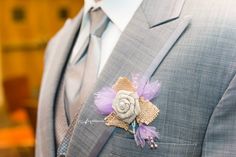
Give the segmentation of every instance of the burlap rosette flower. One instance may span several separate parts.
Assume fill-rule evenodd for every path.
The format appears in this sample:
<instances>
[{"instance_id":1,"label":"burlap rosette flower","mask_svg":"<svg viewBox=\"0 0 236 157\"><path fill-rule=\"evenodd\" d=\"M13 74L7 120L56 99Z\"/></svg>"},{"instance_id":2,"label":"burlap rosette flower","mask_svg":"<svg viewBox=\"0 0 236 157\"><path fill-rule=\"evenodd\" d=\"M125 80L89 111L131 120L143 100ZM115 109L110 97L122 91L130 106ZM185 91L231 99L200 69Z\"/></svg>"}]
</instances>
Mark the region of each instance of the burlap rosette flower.
<instances>
[{"instance_id":1,"label":"burlap rosette flower","mask_svg":"<svg viewBox=\"0 0 236 157\"><path fill-rule=\"evenodd\" d=\"M135 119L140 113L141 111L139 103L139 98L136 92L124 91L126 90L121 90L119 91L118 91L112 105L112 107L114 110L114 111L119 118L121 120L127 123L128 124L132 123Z\"/></svg>"},{"instance_id":2,"label":"burlap rosette flower","mask_svg":"<svg viewBox=\"0 0 236 157\"><path fill-rule=\"evenodd\" d=\"M152 149L157 147L155 140L159 138L159 133L157 132L155 127L147 126L156 119L159 113L159 109L151 101L152 99L158 96L160 89L160 85L159 81L150 82L146 79L144 77L140 78L139 75L134 75L131 82L127 77L120 77L112 87L105 87L95 94L95 105L97 106L98 110L101 114L106 115L105 119L105 124L108 126L113 126L125 129L134 135L136 143L142 147L144 147L146 141Z\"/></svg>"}]
</instances>

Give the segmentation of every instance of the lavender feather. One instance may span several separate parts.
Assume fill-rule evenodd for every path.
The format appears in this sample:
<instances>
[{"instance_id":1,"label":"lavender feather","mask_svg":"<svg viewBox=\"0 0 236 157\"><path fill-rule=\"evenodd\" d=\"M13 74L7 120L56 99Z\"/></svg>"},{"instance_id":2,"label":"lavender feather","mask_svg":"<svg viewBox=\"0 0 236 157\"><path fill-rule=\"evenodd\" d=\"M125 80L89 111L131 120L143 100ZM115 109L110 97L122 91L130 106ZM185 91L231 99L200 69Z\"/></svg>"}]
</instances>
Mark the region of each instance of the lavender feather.
<instances>
[{"instance_id":1,"label":"lavender feather","mask_svg":"<svg viewBox=\"0 0 236 157\"><path fill-rule=\"evenodd\" d=\"M160 82L158 80L156 81L149 83L151 82L147 82L147 83L144 88L143 92L141 96L142 96L147 100L151 100L159 95L161 86Z\"/></svg>"},{"instance_id":2,"label":"lavender feather","mask_svg":"<svg viewBox=\"0 0 236 157\"><path fill-rule=\"evenodd\" d=\"M112 107L112 103L116 95L116 92L110 87L105 87L103 88L99 91L96 93L95 94L95 98L94 102L98 110L102 115L106 115L110 114L113 110Z\"/></svg>"},{"instance_id":3,"label":"lavender feather","mask_svg":"<svg viewBox=\"0 0 236 157\"><path fill-rule=\"evenodd\" d=\"M150 137L154 139L158 139L159 138L159 134L156 130L156 128L151 126L147 126L143 124L140 124L136 131L135 135L134 136L135 140L137 145L143 147L145 146L145 140L148 140Z\"/></svg>"},{"instance_id":4,"label":"lavender feather","mask_svg":"<svg viewBox=\"0 0 236 157\"><path fill-rule=\"evenodd\" d=\"M139 74L134 74L136 75L132 75L132 81L135 86L137 90L137 92L140 97L144 97L147 100L151 100L159 95L161 86L161 84L158 80L153 82L150 82L147 77L144 76L142 77L141 78Z\"/></svg>"}]
</instances>

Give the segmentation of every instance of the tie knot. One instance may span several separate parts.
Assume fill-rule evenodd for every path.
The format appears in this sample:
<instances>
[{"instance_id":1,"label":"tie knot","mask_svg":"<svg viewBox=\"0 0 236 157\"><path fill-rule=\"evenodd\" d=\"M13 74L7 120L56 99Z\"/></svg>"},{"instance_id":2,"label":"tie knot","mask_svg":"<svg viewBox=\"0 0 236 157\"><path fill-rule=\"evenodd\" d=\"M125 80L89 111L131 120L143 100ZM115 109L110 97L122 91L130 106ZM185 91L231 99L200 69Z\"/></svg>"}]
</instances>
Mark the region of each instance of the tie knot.
<instances>
[{"instance_id":1,"label":"tie knot","mask_svg":"<svg viewBox=\"0 0 236 157\"><path fill-rule=\"evenodd\" d=\"M109 21L108 17L106 15L101 8L100 8L93 10L92 8L89 12L90 18L90 33L93 35L97 35L95 36L101 37L106 28Z\"/></svg>"}]
</instances>

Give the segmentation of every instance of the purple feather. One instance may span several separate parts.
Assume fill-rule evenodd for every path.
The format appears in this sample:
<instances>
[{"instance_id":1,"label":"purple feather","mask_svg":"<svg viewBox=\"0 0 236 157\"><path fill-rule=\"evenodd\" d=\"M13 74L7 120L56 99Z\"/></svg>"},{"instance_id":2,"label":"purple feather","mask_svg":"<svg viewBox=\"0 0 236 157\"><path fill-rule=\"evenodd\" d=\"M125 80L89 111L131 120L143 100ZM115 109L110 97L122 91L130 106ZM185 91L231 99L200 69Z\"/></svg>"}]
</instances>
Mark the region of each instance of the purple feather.
<instances>
[{"instance_id":1,"label":"purple feather","mask_svg":"<svg viewBox=\"0 0 236 157\"><path fill-rule=\"evenodd\" d=\"M155 127L147 126L143 124L140 124L136 131L136 132L134 136L135 140L137 145L143 147L145 146L145 140L149 140L150 138L157 139L159 138L159 133L157 132Z\"/></svg>"},{"instance_id":2,"label":"purple feather","mask_svg":"<svg viewBox=\"0 0 236 157\"><path fill-rule=\"evenodd\" d=\"M132 74L131 77L132 75L132 80L133 86L137 89L140 83L140 74Z\"/></svg>"},{"instance_id":3,"label":"purple feather","mask_svg":"<svg viewBox=\"0 0 236 157\"><path fill-rule=\"evenodd\" d=\"M159 95L161 85L159 81L158 80L153 82L149 82L149 81L145 76L141 77L140 76L139 74L134 74L136 75L132 75L132 81L136 88L137 88L137 92L140 97L144 97L147 100L151 100Z\"/></svg>"},{"instance_id":4,"label":"purple feather","mask_svg":"<svg viewBox=\"0 0 236 157\"><path fill-rule=\"evenodd\" d=\"M158 81L151 82L147 82L147 83L144 88L143 92L141 96L142 96L147 100L151 100L159 95L160 91L160 89L161 85L159 81L157 80Z\"/></svg>"},{"instance_id":5,"label":"purple feather","mask_svg":"<svg viewBox=\"0 0 236 157\"><path fill-rule=\"evenodd\" d=\"M135 87L137 91L137 94L140 96L142 96L143 90L144 92L144 88L148 79L145 78L147 77L141 77L140 74L133 74L132 77L132 82Z\"/></svg>"},{"instance_id":6,"label":"purple feather","mask_svg":"<svg viewBox=\"0 0 236 157\"><path fill-rule=\"evenodd\" d=\"M113 110L112 107L112 103L116 95L116 93L112 88L108 87L105 87L103 88L99 91L96 93L95 94L95 101L94 99L95 105L96 105L98 110L102 115L106 115L110 114Z\"/></svg>"}]
</instances>

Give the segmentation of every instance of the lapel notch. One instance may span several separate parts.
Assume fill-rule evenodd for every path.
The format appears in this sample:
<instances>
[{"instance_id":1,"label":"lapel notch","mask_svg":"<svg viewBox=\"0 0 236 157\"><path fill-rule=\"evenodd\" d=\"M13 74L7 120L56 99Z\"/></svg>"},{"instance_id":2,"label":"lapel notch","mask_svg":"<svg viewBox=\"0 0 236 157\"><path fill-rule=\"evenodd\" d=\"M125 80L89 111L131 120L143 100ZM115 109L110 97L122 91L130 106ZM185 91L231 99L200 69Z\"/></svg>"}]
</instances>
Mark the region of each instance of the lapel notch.
<instances>
[{"instance_id":1,"label":"lapel notch","mask_svg":"<svg viewBox=\"0 0 236 157\"><path fill-rule=\"evenodd\" d=\"M176 19L179 18L180 14L184 4L185 0L144 0L142 7L143 10L146 18L148 22L150 28L157 26Z\"/></svg>"}]
</instances>

